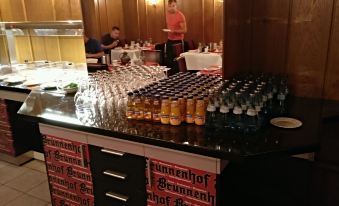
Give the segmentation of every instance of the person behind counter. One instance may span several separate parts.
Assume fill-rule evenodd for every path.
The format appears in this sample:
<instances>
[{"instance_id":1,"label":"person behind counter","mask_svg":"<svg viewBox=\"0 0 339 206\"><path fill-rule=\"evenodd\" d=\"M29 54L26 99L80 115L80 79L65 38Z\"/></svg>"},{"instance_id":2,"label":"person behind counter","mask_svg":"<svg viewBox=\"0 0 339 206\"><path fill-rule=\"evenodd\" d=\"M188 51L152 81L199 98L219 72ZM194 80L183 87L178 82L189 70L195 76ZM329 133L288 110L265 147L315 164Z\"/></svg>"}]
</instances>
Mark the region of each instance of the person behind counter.
<instances>
[{"instance_id":1,"label":"person behind counter","mask_svg":"<svg viewBox=\"0 0 339 206\"><path fill-rule=\"evenodd\" d=\"M122 45L120 38L119 40L120 34L120 28L115 26L113 26L112 31L109 33L105 34L102 38L102 45L101 45L104 50L104 51L106 54L110 54L110 50L113 49L117 47L121 47Z\"/></svg>"},{"instance_id":2,"label":"person behind counter","mask_svg":"<svg viewBox=\"0 0 339 206\"><path fill-rule=\"evenodd\" d=\"M187 50L184 41L184 36L187 31L187 28L186 19L183 13L177 9L177 0L168 0L168 5L167 9L166 16L167 29L163 29L163 31L168 33L168 40L166 44L166 52L167 56L166 60L167 64L171 68L171 73L177 73L178 71L178 65L173 61L176 56L173 47L174 44L182 44L183 48L183 51Z\"/></svg>"},{"instance_id":3,"label":"person behind counter","mask_svg":"<svg viewBox=\"0 0 339 206\"><path fill-rule=\"evenodd\" d=\"M93 38L89 38L89 37L85 35L84 37L85 47L86 54L86 58L95 58L100 59L103 55L104 57L104 52L101 46L99 41Z\"/></svg>"}]
</instances>

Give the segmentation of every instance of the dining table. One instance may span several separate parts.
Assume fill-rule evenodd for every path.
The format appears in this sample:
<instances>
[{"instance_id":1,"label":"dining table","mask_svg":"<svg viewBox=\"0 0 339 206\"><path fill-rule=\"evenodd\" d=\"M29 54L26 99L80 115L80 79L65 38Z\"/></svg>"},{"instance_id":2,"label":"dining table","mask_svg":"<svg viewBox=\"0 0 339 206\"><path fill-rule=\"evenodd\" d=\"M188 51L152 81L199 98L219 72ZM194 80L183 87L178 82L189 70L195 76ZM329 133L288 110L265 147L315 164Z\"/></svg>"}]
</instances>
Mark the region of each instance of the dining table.
<instances>
[{"instance_id":1,"label":"dining table","mask_svg":"<svg viewBox=\"0 0 339 206\"><path fill-rule=\"evenodd\" d=\"M181 56L185 58L186 66L187 70L203 70L207 68L214 67L221 67L222 65L222 53L220 52L199 52L196 50L191 50L191 51L183 53L179 56Z\"/></svg>"},{"instance_id":2,"label":"dining table","mask_svg":"<svg viewBox=\"0 0 339 206\"><path fill-rule=\"evenodd\" d=\"M111 58L112 62L116 60L120 60L121 54L125 52L126 52L131 59L139 59L141 54L141 52L142 50L137 48L133 49L126 49L121 48L119 49L115 49L111 50Z\"/></svg>"}]
</instances>

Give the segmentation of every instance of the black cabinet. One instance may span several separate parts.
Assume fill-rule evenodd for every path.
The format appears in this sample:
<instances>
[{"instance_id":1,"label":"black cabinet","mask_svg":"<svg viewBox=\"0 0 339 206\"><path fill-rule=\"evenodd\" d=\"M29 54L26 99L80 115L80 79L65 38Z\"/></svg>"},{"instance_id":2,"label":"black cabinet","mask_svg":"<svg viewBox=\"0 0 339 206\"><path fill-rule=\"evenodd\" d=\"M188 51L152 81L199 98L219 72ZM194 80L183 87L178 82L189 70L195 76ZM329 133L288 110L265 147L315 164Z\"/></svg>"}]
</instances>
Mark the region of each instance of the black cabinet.
<instances>
[{"instance_id":1,"label":"black cabinet","mask_svg":"<svg viewBox=\"0 0 339 206\"><path fill-rule=\"evenodd\" d=\"M107 205L124 206L146 206L147 202L146 187L146 180L145 175L146 161L145 157L130 154L90 145L90 152L91 170L93 178L93 182L95 201L95 205L103 206Z\"/></svg>"}]
</instances>

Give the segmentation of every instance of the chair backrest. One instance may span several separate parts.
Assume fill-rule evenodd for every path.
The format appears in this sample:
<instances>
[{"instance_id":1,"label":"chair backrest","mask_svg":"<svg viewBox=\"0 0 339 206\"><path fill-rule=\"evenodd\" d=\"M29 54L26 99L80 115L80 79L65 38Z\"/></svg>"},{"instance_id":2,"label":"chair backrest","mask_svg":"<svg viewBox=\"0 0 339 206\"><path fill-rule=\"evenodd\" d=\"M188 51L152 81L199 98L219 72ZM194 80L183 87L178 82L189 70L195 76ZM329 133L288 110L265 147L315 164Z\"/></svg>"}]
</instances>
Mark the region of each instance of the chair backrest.
<instances>
[{"instance_id":1,"label":"chair backrest","mask_svg":"<svg viewBox=\"0 0 339 206\"><path fill-rule=\"evenodd\" d=\"M184 50L183 45L182 43L177 43L179 44L175 44L171 45L173 46L174 55L175 57L179 57L182 52L183 54Z\"/></svg>"},{"instance_id":2,"label":"chair backrest","mask_svg":"<svg viewBox=\"0 0 339 206\"><path fill-rule=\"evenodd\" d=\"M162 60L161 59L161 51L159 50L144 50L142 51L143 61L146 63L155 63L160 64Z\"/></svg>"},{"instance_id":3,"label":"chair backrest","mask_svg":"<svg viewBox=\"0 0 339 206\"><path fill-rule=\"evenodd\" d=\"M197 47L194 41L193 40L189 40L187 41L188 43L188 48L189 50L193 50L197 49Z\"/></svg>"},{"instance_id":4,"label":"chair backrest","mask_svg":"<svg viewBox=\"0 0 339 206\"><path fill-rule=\"evenodd\" d=\"M186 62L184 58L179 60L178 61L179 72L187 72Z\"/></svg>"}]
</instances>

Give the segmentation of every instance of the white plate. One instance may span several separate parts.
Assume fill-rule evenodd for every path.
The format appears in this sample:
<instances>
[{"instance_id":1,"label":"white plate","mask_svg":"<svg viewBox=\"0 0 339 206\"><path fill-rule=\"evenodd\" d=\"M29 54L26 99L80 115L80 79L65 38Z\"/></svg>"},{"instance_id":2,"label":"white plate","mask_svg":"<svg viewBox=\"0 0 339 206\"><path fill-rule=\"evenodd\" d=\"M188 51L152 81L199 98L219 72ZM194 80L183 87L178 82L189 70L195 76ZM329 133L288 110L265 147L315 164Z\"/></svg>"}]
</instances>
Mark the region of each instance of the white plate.
<instances>
[{"instance_id":1,"label":"white plate","mask_svg":"<svg viewBox=\"0 0 339 206\"><path fill-rule=\"evenodd\" d=\"M12 84L23 82L25 81L25 78L24 77L20 77L14 76L16 77L8 77L8 78L4 80L4 82Z\"/></svg>"},{"instance_id":2,"label":"white plate","mask_svg":"<svg viewBox=\"0 0 339 206\"><path fill-rule=\"evenodd\" d=\"M172 30L168 29L163 29L162 31L166 32L170 32Z\"/></svg>"},{"instance_id":3,"label":"white plate","mask_svg":"<svg viewBox=\"0 0 339 206\"><path fill-rule=\"evenodd\" d=\"M3 81L8 78L5 74L4 76L0 76L0 81Z\"/></svg>"},{"instance_id":4,"label":"white plate","mask_svg":"<svg viewBox=\"0 0 339 206\"><path fill-rule=\"evenodd\" d=\"M280 117L272 119L271 118L270 123L273 125L282 128L289 129L298 128L302 126L303 124L300 120L292 118L284 117Z\"/></svg>"},{"instance_id":5,"label":"white plate","mask_svg":"<svg viewBox=\"0 0 339 206\"><path fill-rule=\"evenodd\" d=\"M28 87L32 86L36 86L42 84L42 82L40 81L34 80L31 80L24 82L23 85Z\"/></svg>"}]
</instances>

